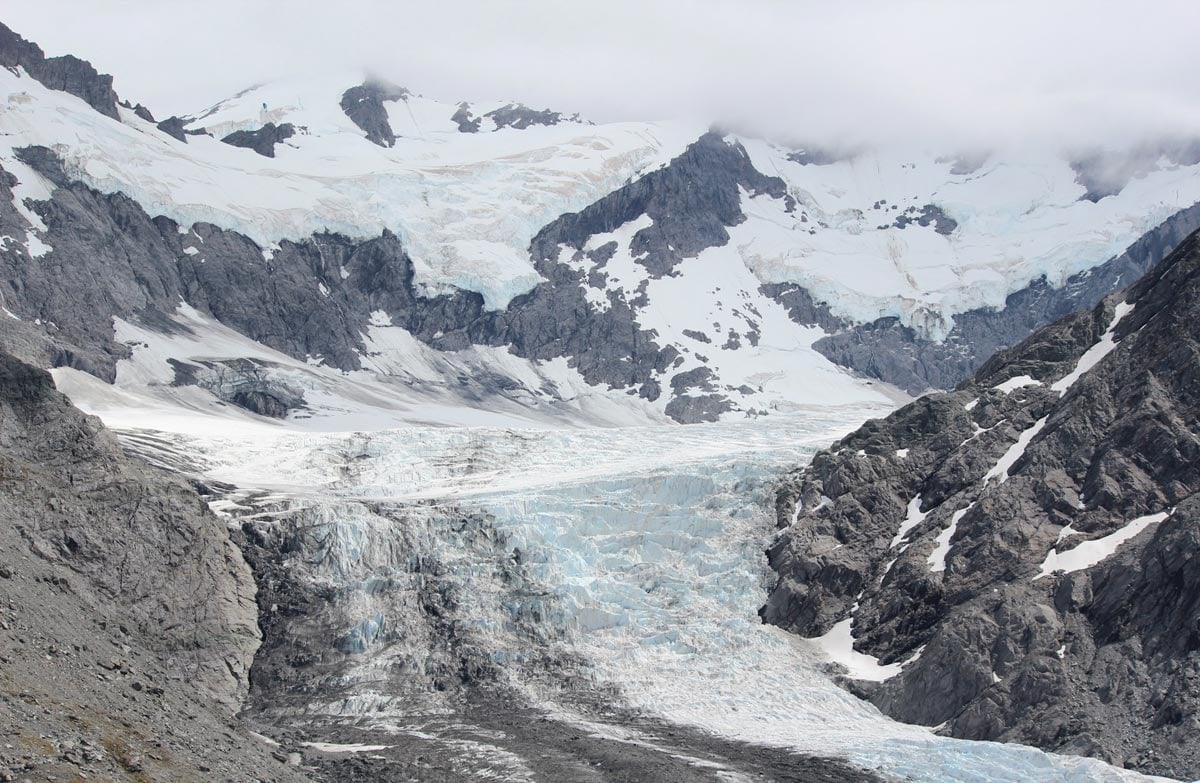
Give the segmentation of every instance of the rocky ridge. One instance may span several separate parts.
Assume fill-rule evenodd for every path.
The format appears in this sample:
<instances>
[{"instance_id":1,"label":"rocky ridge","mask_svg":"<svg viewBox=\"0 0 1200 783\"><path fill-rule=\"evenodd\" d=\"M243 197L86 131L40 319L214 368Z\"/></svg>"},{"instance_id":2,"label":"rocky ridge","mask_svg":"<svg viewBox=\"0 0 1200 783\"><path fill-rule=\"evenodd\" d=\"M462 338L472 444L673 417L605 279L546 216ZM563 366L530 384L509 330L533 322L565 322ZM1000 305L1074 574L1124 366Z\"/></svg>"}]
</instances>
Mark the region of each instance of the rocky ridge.
<instances>
[{"instance_id":1,"label":"rocky ridge","mask_svg":"<svg viewBox=\"0 0 1200 783\"><path fill-rule=\"evenodd\" d=\"M1200 731L1200 537L1200 341L1200 234L1192 234L1166 260L1124 293L1108 297L1093 309L1065 317L985 363L971 380L953 392L929 395L839 441L783 486L777 499L781 534L768 555L779 578L762 613L764 620L804 636L819 636L849 620L857 650L904 668L879 682L853 682L852 688L898 719L934 726L958 738L1025 742L1053 751L1097 756L1119 765L1190 780L1200 774L1196 737Z\"/></svg>"}]
</instances>

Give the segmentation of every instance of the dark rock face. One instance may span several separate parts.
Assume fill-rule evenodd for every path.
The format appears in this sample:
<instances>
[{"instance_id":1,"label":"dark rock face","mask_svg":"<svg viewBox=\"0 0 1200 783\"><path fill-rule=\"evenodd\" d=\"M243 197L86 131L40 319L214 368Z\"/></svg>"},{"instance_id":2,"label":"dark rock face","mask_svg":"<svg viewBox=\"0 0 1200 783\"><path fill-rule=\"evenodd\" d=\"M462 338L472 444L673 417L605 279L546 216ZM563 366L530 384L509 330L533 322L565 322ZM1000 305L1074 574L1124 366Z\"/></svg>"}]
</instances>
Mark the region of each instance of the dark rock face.
<instances>
[{"instance_id":1,"label":"dark rock face","mask_svg":"<svg viewBox=\"0 0 1200 783\"><path fill-rule=\"evenodd\" d=\"M919 211L914 207L908 207L903 214L897 217L894 223L895 227L903 229L912 223L926 228L932 225L937 233L948 236L957 228L957 222L952 218L939 206L932 204L926 204Z\"/></svg>"},{"instance_id":2,"label":"dark rock face","mask_svg":"<svg viewBox=\"0 0 1200 783\"><path fill-rule=\"evenodd\" d=\"M497 129L510 128L521 130L537 125L545 126L556 125L567 119L578 119L576 118L566 118L562 114L548 110L535 110L521 104L511 103L487 113L484 116L493 120Z\"/></svg>"},{"instance_id":3,"label":"dark rock face","mask_svg":"<svg viewBox=\"0 0 1200 783\"><path fill-rule=\"evenodd\" d=\"M223 526L188 484L129 459L99 421L78 411L55 389L49 374L0 352L0 615L0 646L5 682L0 727L10 742L0 754L0 774L43 780L86 777L116 780L194 781L205 774L239 780L247 767L264 779L286 781L301 779L233 721L248 688L247 673L259 639L251 574ZM20 756L25 769L9 765Z\"/></svg>"},{"instance_id":4,"label":"dark rock face","mask_svg":"<svg viewBox=\"0 0 1200 783\"><path fill-rule=\"evenodd\" d=\"M187 143L187 135L184 120L177 116L173 116L158 123L156 127L163 132L172 137L182 142Z\"/></svg>"},{"instance_id":5,"label":"dark rock face","mask_svg":"<svg viewBox=\"0 0 1200 783\"><path fill-rule=\"evenodd\" d=\"M22 158L58 185L51 201L36 205L47 225L52 251L34 265L21 245L13 243L0 252L0 291L21 321L0 320L0 341L13 346L17 332L40 318L44 335L22 334L23 354L44 365L69 365L111 381L116 363L128 350L113 340L113 316L164 330L181 328L168 318L182 300L246 336L297 358L317 357L340 369L359 369L363 338L373 311L382 310L421 340L440 350L459 350L472 345L508 346L516 355L532 359L568 357L588 382L630 388L651 401L661 393L653 375L669 368L677 353L658 347L652 334L637 327L631 307L620 302L601 314L591 310L578 275L547 252L537 269L547 280L500 312L485 311L481 297L471 291L426 298L415 289L413 264L393 233L359 243L337 235L318 235L300 243L284 241L267 261L258 245L242 235L200 223L184 234L169 218L151 218L126 196L102 194L65 177L51 151L31 147ZM12 206L10 186L0 182L0 230L18 237L28 228ZM278 408L255 395L228 401Z\"/></svg>"},{"instance_id":6,"label":"dark rock face","mask_svg":"<svg viewBox=\"0 0 1200 783\"><path fill-rule=\"evenodd\" d=\"M142 104L139 103L132 107L132 109L136 116L148 122L152 123L156 122L150 110ZM128 106L127 102L122 105Z\"/></svg>"},{"instance_id":7,"label":"dark rock face","mask_svg":"<svg viewBox=\"0 0 1200 783\"><path fill-rule=\"evenodd\" d=\"M468 103L464 102L459 104L451 119L457 125L460 132L467 133L476 133L480 131L481 120L472 114Z\"/></svg>"},{"instance_id":8,"label":"dark rock face","mask_svg":"<svg viewBox=\"0 0 1200 783\"><path fill-rule=\"evenodd\" d=\"M579 212L565 215L543 229L532 242L535 259L554 254L561 243L580 251L590 236L610 232L641 215L651 218L654 224L636 233L631 250L634 256L654 276L669 275L681 259L694 257L707 248L725 245L729 239L727 229L746 220L740 204L739 186L754 195L767 194L787 201L789 210L795 206L781 178L764 176L754 168L745 150L738 144L729 144L717 132L709 132L667 165L617 190Z\"/></svg>"},{"instance_id":9,"label":"dark rock face","mask_svg":"<svg viewBox=\"0 0 1200 783\"><path fill-rule=\"evenodd\" d=\"M50 89L67 92L80 98L102 114L118 120L118 98L113 88L113 76L98 73L90 63L70 55L46 58L38 45L24 39L0 22L0 66L11 68L21 67L32 77Z\"/></svg>"},{"instance_id":10,"label":"dark rock face","mask_svg":"<svg viewBox=\"0 0 1200 783\"><path fill-rule=\"evenodd\" d=\"M296 129L291 123L278 124L268 123L259 129L252 131L245 130L232 133L222 138L222 142L234 146L248 148L265 157L275 157L274 147L295 135ZM176 137L186 141L182 134Z\"/></svg>"},{"instance_id":11,"label":"dark rock face","mask_svg":"<svg viewBox=\"0 0 1200 783\"><path fill-rule=\"evenodd\" d=\"M825 452L782 488L778 503L782 533L768 555L780 579L762 613L765 620L803 635L818 635L851 614L858 649L889 663L916 657L898 675L878 685L856 684L856 690L898 719L937 726L956 737L1023 742L1062 752L1094 755L1139 770L1190 779L1200 774L1200 655L1197 541L1200 517L1200 234L1194 234L1128 292L1044 328L1014 348L995 355L958 391L924 397L883 420L872 421ZM1164 511L1166 516L1089 568L1040 576L1046 556L1113 533L1133 520ZM1081 355L1106 338L1118 300L1135 305L1110 334L1117 346L1061 394L1050 386L1073 371ZM1037 381L1006 392L995 386L1024 375Z\"/></svg>"},{"instance_id":12,"label":"dark rock face","mask_svg":"<svg viewBox=\"0 0 1200 783\"><path fill-rule=\"evenodd\" d=\"M394 145L396 137L391 127L384 102L404 100L410 95L410 90L375 79L347 90L342 96L340 105L344 113L361 129L366 133L368 139L379 146L390 147Z\"/></svg>"},{"instance_id":13,"label":"dark rock face","mask_svg":"<svg viewBox=\"0 0 1200 783\"><path fill-rule=\"evenodd\" d=\"M831 313L826 303L816 301L808 290L794 283L780 283L778 284L764 284L759 288L760 292L783 305L791 319L799 324L821 326L825 331L833 332L847 328L849 324Z\"/></svg>"},{"instance_id":14,"label":"dark rock face","mask_svg":"<svg viewBox=\"0 0 1200 783\"><path fill-rule=\"evenodd\" d=\"M885 318L821 338L813 347L835 363L899 386L911 394L920 394L927 390L952 388L968 377L989 355L1019 342L1036 329L1071 312L1091 308L1105 296L1131 283L1158 263L1190 233L1200 228L1200 204L1177 213L1133 244L1124 253L1092 269L1070 277L1062 287L1052 287L1042 278L1009 296L1002 310L978 309L956 315L954 325L945 342L926 340L894 318ZM810 311L802 309L792 318L811 319Z\"/></svg>"}]
</instances>

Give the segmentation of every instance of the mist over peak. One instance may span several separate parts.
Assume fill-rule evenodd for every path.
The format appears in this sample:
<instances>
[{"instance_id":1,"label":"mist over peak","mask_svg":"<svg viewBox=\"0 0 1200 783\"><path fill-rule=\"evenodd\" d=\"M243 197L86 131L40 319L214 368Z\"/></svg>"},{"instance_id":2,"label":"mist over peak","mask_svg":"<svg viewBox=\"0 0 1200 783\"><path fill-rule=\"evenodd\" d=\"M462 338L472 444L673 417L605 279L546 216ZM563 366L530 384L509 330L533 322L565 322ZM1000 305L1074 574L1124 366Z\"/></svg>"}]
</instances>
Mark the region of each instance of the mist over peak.
<instances>
[{"instance_id":1,"label":"mist over peak","mask_svg":"<svg viewBox=\"0 0 1200 783\"><path fill-rule=\"evenodd\" d=\"M257 82L350 69L372 74L441 100L509 99L603 121L700 117L732 124L775 138L801 138L825 146L924 144L954 150L1032 144L1073 148L1132 146L1163 138L1195 136L1200 124L1200 88L1193 78L1200 56L1189 38L1200 22L1200 7L1176 0L1131 4L1074 0L1052 3L960 4L930 0L899 4L875 0L846 4L659 0L616 0L594 8L546 1L455 4L454 8L412 4L296 2L283 11L218 0L200 7L131 2L108 8L100 25L81 0L54 0L7 10L6 22L53 53L73 52L114 74L120 95L165 113L189 114Z\"/></svg>"}]
</instances>

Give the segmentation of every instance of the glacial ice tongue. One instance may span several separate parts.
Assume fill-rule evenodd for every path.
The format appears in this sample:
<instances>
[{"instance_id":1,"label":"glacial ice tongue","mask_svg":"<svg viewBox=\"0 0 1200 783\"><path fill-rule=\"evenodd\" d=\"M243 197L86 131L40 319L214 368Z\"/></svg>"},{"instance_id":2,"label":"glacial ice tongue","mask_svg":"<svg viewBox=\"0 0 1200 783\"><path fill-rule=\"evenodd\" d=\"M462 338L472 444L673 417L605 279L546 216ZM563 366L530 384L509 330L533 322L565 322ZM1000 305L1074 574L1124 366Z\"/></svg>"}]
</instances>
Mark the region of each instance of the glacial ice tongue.
<instances>
[{"instance_id":1,"label":"glacial ice tongue","mask_svg":"<svg viewBox=\"0 0 1200 783\"><path fill-rule=\"evenodd\" d=\"M926 781L1132 781L1146 778L1090 759L1052 755L1025 746L946 739L923 727L896 723L836 685L819 645L761 623L757 615L772 579L763 553L774 533L772 481L854 426L871 411L842 408L813 409L793 416L734 424L537 431L426 428L365 433L276 433L264 438L180 436L176 442L200 455L210 476L224 480L253 476L254 488L318 514L325 513L338 532L323 539L324 577L340 588L353 587L382 545L400 550L399 539L450 552L459 544L421 539L444 535L435 518L443 500L447 515L469 508L487 512L502 551L489 555L503 560L519 557L544 605L517 618L497 582L476 578L490 569L483 550L443 561L478 591L501 591L470 596L468 632L518 679L520 662L538 654L529 634L513 634L512 626L534 619L545 627L537 636L580 664L579 678L605 693L613 688L628 709L738 739L840 757L902 779ZM364 679L386 670L370 640L379 625L403 620L404 606L367 605L350 635L360 643ZM395 531L376 519L336 510L379 503L419 505L421 529ZM369 720L385 720L387 701L364 693L336 708ZM553 712L560 694L543 683L518 683Z\"/></svg>"}]
</instances>

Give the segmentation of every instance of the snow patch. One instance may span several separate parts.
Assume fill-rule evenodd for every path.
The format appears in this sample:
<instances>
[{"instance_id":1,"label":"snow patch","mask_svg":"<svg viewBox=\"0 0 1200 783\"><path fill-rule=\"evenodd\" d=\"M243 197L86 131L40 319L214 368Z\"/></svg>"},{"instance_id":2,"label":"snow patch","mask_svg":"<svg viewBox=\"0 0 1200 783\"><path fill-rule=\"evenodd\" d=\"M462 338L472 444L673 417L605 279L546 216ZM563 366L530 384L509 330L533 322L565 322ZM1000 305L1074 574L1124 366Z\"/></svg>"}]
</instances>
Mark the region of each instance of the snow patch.
<instances>
[{"instance_id":1,"label":"snow patch","mask_svg":"<svg viewBox=\"0 0 1200 783\"><path fill-rule=\"evenodd\" d=\"M945 572L946 568L946 560L952 545L952 540L960 520L974 507L975 501L964 508L955 512L952 516L949 525L935 538L935 547L928 558L929 569L931 573Z\"/></svg>"},{"instance_id":2,"label":"snow patch","mask_svg":"<svg viewBox=\"0 0 1200 783\"><path fill-rule=\"evenodd\" d=\"M894 548L905 542L908 533L924 521L928 512L921 512L922 497L918 493L908 504L905 518L898 529L889 547Z\"/></svg>"},{"instance_id":3,"label":"snow patch","mask_svg":"<svg viewBox=\"0 0 1200 783\"><path fill-rule=\"evenodd\" d=\"M1017 389L1032 385L1041 385L1041 382L1027 375L1024 375L1011 378L991 388L1002 392L1008 394Z\"/></svg>"},{"instance_id":4,"label":"snow patch","mask_svg":"<svg viewBox=\"0 0 1200 783\"><path fill-rule=\"evenodd\" d=\"M1117 346L1114 336L1116 328L1121 321L1134 310L1134 305L1124 302L1116 304L1113 319L1099 341L1085 352L1078 361L1074 369L1068 374L1053 384L1050 388L1062 396L1086 373L1095 366Z\"/></svg>"},{"instance_id":5,"label":"snow patch","mask_svg":"<svg viewBox=\"0 0 1200 783\"><path fill-rule=\"evenodd\" d=\"M984 485L993 480L1001 485L1008 480L1010 470L1013 466L1024 454L1032 440L1046 425L1048 417L1043 417L1030 427L1020 433L1018 439L1005 453L1000 459L985 475L983 481Z\"/></svg>"},{"instance_id":6,"label":"snow patch","mask_svg":"<svg viewBox=\"0 0 1200 783\"><path fill-rule=\"evenodd\" d=\"M1133 538L1152 525L1162 522L1171 514L1168 510L1134 519L1114 532L1102 537L1082 542L1073 548L1061 553L1055 548L1051 550L1041 564L1039 572L1034 580L1040 579L1056 572L1068 573L1086 569L1096 565L1115 553L1120 545Z\"/></svg>"},{"instance_id":7,"label":"snow patch","mask_svg":"<svg viewBox=\"0 0 1200 783\"><path fill-rule=\"evenodd\" d=\"M875 682L882 682L899 674L912 659L887 665L880 665L878 658L854 650L854 640L852 632L853 610L851 616L837 623L824 635L808 639L814 644L832 661L844 667L852 679Z\"/></svg>"}]
</instances>

